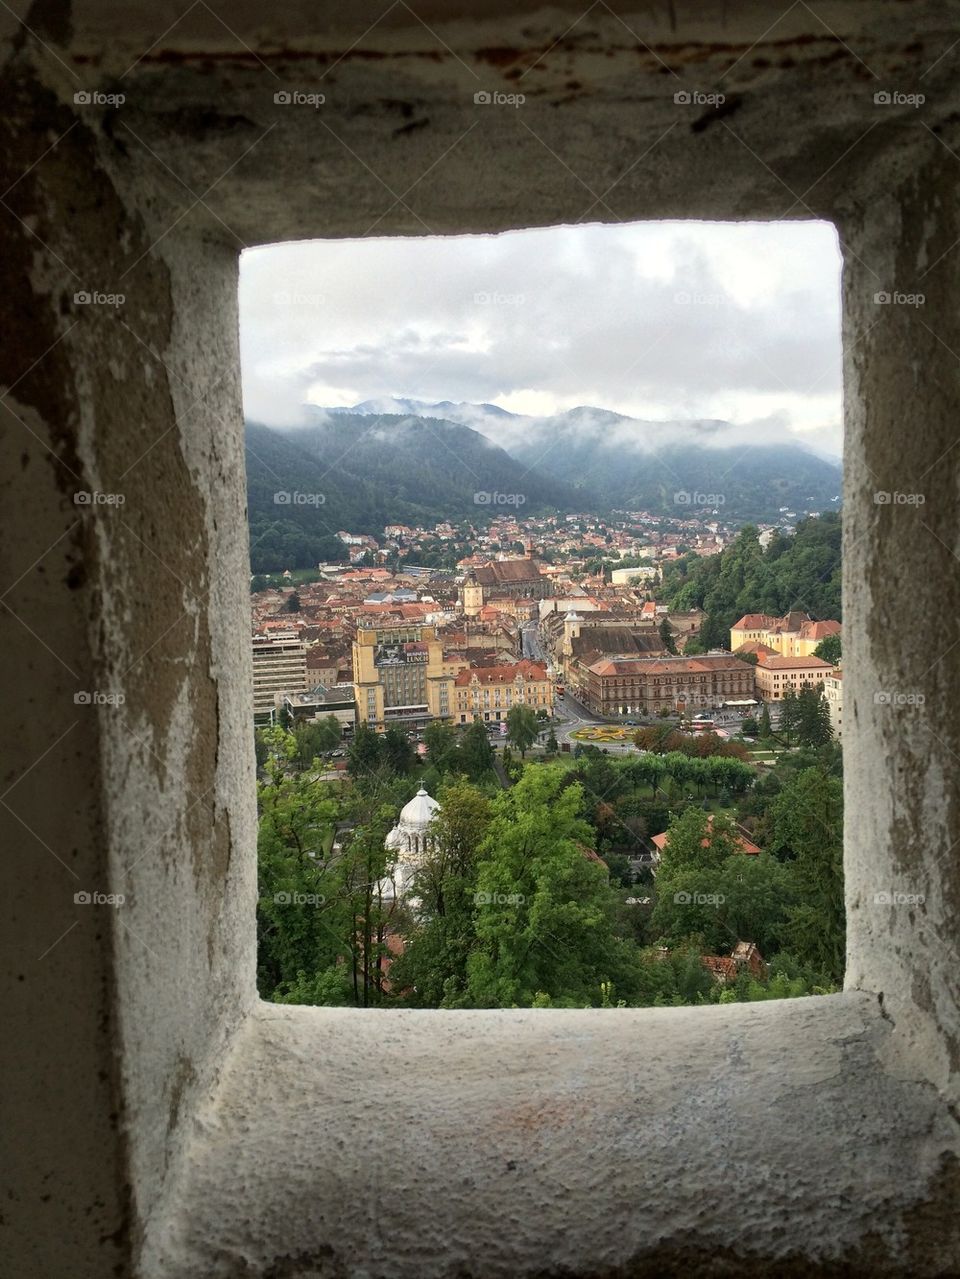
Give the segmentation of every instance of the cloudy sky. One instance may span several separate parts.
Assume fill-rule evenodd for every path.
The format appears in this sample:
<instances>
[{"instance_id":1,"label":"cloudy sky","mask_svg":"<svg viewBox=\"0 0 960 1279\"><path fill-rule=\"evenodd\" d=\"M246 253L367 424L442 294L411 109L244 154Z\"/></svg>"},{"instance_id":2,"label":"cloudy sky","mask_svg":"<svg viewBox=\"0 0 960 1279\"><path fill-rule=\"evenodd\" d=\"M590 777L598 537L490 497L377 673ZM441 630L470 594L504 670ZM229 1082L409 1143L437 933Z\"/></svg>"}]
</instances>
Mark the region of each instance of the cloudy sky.
<instances>
[{"instance_id":1,"label":"cloudy sky","mask_svg":"<svg viewBox=\"0 0 960 1279\"><path fill-rule=\"evenodd\" d=\"M822 223L720 224L678 222L611 226L590 225L467 237L304 242L246 251L241 262L240 305L244 401L247 418L270 425L292 425L303 419L303 405L342 406L381 396L493 403L514 412L540 416L587 404L645 419L724 419L757 441L790 440L836 455L841 441L840 258L834 228Z\"/></svg>"}]
</instances>

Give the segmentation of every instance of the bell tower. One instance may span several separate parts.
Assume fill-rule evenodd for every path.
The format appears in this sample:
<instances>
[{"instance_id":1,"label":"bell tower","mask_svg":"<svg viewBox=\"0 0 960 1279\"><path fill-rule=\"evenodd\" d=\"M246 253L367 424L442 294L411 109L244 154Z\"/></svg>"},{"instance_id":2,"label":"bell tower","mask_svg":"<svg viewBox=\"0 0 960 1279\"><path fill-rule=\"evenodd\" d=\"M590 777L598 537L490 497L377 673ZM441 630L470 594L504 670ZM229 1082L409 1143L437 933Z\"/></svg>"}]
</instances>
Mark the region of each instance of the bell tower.
<instances>
[{"instance_id":1,"label":"bell tower","mask_svg":"<svg viewBox=\"0 0 960 1279\"><path fill-rule=\"evenodd\" d=\"M460 600L462 611L465 617L472 618L478 617L484 605L484 592L483 587L478 581L475 574L471 569L465 578L460 591Z\"/></svg>"}]
</instances>

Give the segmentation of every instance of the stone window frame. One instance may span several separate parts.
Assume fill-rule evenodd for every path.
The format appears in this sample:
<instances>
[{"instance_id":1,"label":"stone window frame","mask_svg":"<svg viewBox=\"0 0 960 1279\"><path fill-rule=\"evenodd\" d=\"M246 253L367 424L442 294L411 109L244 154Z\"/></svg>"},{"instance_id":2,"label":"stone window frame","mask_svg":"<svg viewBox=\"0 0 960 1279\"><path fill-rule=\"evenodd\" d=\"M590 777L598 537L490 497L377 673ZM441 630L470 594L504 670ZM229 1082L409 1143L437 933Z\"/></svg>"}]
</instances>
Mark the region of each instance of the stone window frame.
<instances>
[{"instance_id":1,"label":"stone window frame","mask_svg":"<svg viewBox=\"0 0 960 1279\"><path fill-rule=\"evenodd\" d=\"M222 1273L239 1235L264 1276L280 1257L362 1256L374 1269L385 1245L370 1239L367 1226L327 1214L323 1202L359 1198L387 1143L392 1168L418 1171L403 1178L405 1205L388 1211L390 1241L426 1273L441 1273L431 1259L443 1251L443 1273L470 1263L477 1228L485 1239L491 1273L507 1273L518 1251L554 1230L565 1242L549 1250L580 1268L596 1257L658 1259L664 1229L674 1250L701 1257L705 1246L733 1251L761 1273L798 1255L823 1264L851 1249L869 1257L878 1213L891 1211L903 1227L920 1206L943 1201L944 1152L956 1137L935 1080L943 1054L935 1050L920 1070L902 1035L934 1051L937 1038L922 1010L897 992L896 970L888 967L883 994L867 985L855 950L873 925L866 900L877 875L862 860L856 827L847 823L847 896L853 942L844 993L789 1001L676 1009L565 1011L382 1012L268 1005L248 998L212 1096L199 1110L206 1137L188 1147L170 1212L147 1239L149 1265L184 1274ZM646 1213L587 1214L573 1223L556 1179L561 1170L584 1187L601 1167L604 1185L633 1184L655 1208L655 1229ZM380 1085L350 1077L356 1063L376 1059L406 1086L385 1109ZM735 1171L737 1210L713 1210L717 1164ZM860 711L869 662L854 636L850 645L856 665L848 693ZM866 745L855 724L844 746L854 778ZM302 1120L305 1094L322 1117L324 1141ZM377 1108L376 1130L365 1137L356 1122L366 1105ZM847 493L856 501L856 447L848 445ZM318 1201L315 1210L297 1216L305 1177ZM678 1222L701 1222L696 1243L683 1243ZM252 917L247 915L246 965L252 965ZM256 1235L238 1223L255 1206ZM901 1248L887 1232L882 1255ZM856 587L847 586L847 598L856 616ZM352 1150L350 1154L329 1162L329 1149ZM639 1146L623 1140L634 1122ZM636 1173L641 1152L651 1179ZM745 1207L764 1203L760 1217Z\"/></svg>"},{"instance_id":2,"label":"stone window frame","mask_svg":"<svg viewBox=\"0 0 960 1279\"><path fill-rule=\"evenodd\" d=\"M869 83L816 22L778 67L738 59L729 111L674 128L653 164L625 174L622 160L660 142L661 64L644 73L616 15L593 14L611 54L602 89L569 77L567 44L542 60L556 98L531 119L562 131L567 166L588 175L607 167L623 217L761 217L811 216L834 219L844 242L846 797L857 818L844 832L849 953L845 992L821 999L704 1009L383 1013L261 1005L254 990L253 755L243 756L251 662L236 320L236 247L221 226L177 224L184 195L158 186L151 157L100 117L72 106L70 25L53 5L35 23L65 57L61 66L22 37L14 47L15 96L56 143L40 156L13 137L10 199L38 222L0 224L15 289L4 293L11 474L6 551L24 576L10 607L69 658L71 680L13 625L6 672L16 687L27 671L38 696L9 727L16 807L41 835L26 846L11 938L17 961L37 953L37 903L63 904L65 870L42 846L62 848L82 885L127 891L125 914L75 920L11 1002L26 1064L11 1111L18 1178L10 1214L31 1226L18 1258L56 1255L66 1273L102 1273L107 1252L147 1279L359 1273L422 1276L632 1272L941 1274L956 1271L957 919L956 648L934 665L902 621L904 592L921 619L957 616L955 494L958 209L951 24L940 6L835 4L830 19L869 62L926 75L942 138L891 113L867 136L857 109ZM489 76L511 43L554 38L540 15L488 6L477 21L442 28L460 69L416 22L378 28L383 56L338 66L373 110L350 123L393 175L425 170L471 123L473 76ZM142 137L197 187L238 160L237 132L272 123L227 31L214 31L204 48L174 33L155 60L141 57L158 30L153 15L131 39ZM509 146L483 150L487 184L466 159L443 191L421 186L422 207L444 233L581 219L584 192L519 130ZM248 242L364 233L372 194L351 158L331 144L318 171L337 196L318 202L309 182L277 206L275 160L251 159L206 199ZM752 48L770 22L693 16L677 5L681 28L667 55L693 50L688 70L728 66L730 38ZM74 268L109 279L117 246L142 263L122 317L70 315ZM66 745L23 773L50 746L50 711L70 702L75 674L93 689L127 678L127 709L80 719ZM336 30L326 11L287 42L286 11L256 15L276 39L236 23L265 58L317 48L318 30L343 52L364 32ZM86 6L82 71L109 91L115 17ZM874 493L926 477L925 527L875 504ZM924 323L873 302L878 283L908 292L927 274ZM73 504L78 488L106 490L127 474L124 522ZM874 697L891 685L925 692L926 716L896 719ZM289 116L291 170L314 163L318 132ZM890 887L927 894L925 911L877 909L873 895ZM400 79L424 115L390 122ZM392 209L382 231L418 233L412 215ZM817 15L793 5L786 40ZM21 1127L29 1102L43 1110L46 1130ZM944 58L910 63L926 38ZM47 1130L66 1135L70 1150L51 1151ZM374 1061L402 1085L385 1091Z\"/></svg>"}]
</instances>

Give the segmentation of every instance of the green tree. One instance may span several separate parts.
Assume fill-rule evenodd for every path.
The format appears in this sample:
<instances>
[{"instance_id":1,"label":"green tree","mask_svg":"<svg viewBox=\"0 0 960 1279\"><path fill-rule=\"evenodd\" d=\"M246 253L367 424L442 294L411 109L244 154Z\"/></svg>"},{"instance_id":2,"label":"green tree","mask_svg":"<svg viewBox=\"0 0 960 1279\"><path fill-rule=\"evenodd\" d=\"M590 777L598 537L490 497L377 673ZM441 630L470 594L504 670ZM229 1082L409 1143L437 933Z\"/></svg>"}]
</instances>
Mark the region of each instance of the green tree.
<instances>
[{"instance_id":1,"label":"green tree","mask_svg":"<svg viewBox=\"0 0 960 1279\"><path fill-rule=\"evenodd\" d=\"M484 724L478 717L472 723L461 736L459 748L459 765L470 780L478 783L488 777L492 770L494 754Z\"/></svg>"},{"instance_id":2,"label":"green tree","mask_svg":"<svg viewBox=\"0 0 960 1279\"><path fill-rule=\"evenodd\" d=\"M556 765L526 770L517 785L493 801L493 818L481 848L477 876L476 947L468 957L466 1004L481 1007L532 1007L539 995L548 996L553 1005L578 1007L600 1003L602 982L612 981L615 991L628 997L636 989L638 957L634 945L617 936L615 929L616 899L603 864L587 855L584 848L592 832L579 816L583 796L579 785L565 785L565 770Z\"/></svg>"},{"instance_id":3,"label":"green tree","mask_svg":"<svg viewBox=\"0 0 960 1279\"><path fill-rule=\"evenodd\" d=\"M393 774L397 776L405 776L413 767L416 757L413 747L409 740L405 731L398 725L391 725L386 731L382 739L382 750L384 762Z\"/></svg>"},{"instance_id":4,"label":"green tree","mask_svg":"<svg viewBox=\"0 0 960 1279\"><path fill-rule=\"evenodd\" d=\"M268 999L285 983L297 982L299 973L315 974L334 965L344 952L342 930L329 927L329 917L336 912L334 878L326 851L337 809L327 786L288 768L297 751L295 739L286 735L286 742L275 738L270 764L271 780L258 786L258 801L261 813L258 836L258 983L261 995Z\"/></svg>"},{"instance_id":5,"label":"green tree","mask_svg":"<svg viewBox=\"0 0 960 1279\"><path fill-rule=\"evenodd\" d=\"M664 617L659 628L659 634L664 647L668 653L677 654L677 648L672 627L667 617Z\"/></svg>"},{"instance_id":6,"label":"green tree","mask_svg":"<svg viewBox=\"0 0 960 1279\"><path fill-rule=\"evenodd\" d=\"M342 728L335 716L330 715L322 719L299 724L293 731L297 742L299 763L302 769L308 769L317 757L336 748L342 737Z\"/></svg>"},{"instance_id":7,"label":"green tree","mask_svg":"<svg viewBox=\"0 0 960 1279\"><path fill-rule=\"evenodd\" d=\"M706 635L701 634L705 647L728 643L729 628L743 613L759 611L780 616L792 609L812 610L817 617L840 618L841 526L840 516L828 511L819 518L799 521L794 536L775 538L765 552L760 548L757 528L744 525L734 542L718 555L704 557L686 556L663 566L663 594L672 611L701 607L724 633L719 641L711 620Z\"/></svg>"},{"instance_id":8,"label":"green tree","mask_svg":"<svg viewBox=\"0 0 960 1279\"><path fill-rule=\"evenodd\" d=\"M813 747L824 745L832 740L832 731L829 710L822 692L804 684L797 699L797 720L796 735L798 743L802 746Z\"/></svg>"},{"instance_id":9,"label":"green tree","mask_svg":"<svg viewBox=\"0 0 960 1279\"><path fill-rule=\"evenodd\" d=\"M266 772L271 783L276 786L287 776L297 769L298 748L295 736L277 724L258 730L257 736L263 761L262 766Z\"/></svg>"},{"instance_id":10,"label":"green tree","mask_svg":"<svg viewBox=\"0 0 960 1279\"><path fill-rule=\"evenodd\" d=\"M842 654L842 643L840 633L828 637L821 641L814 650L814 656L829 662L835 666L839 664Z\"/></svg>"},{"instance_id":11,"label":"green tree","mask_svg":"<svg viewBox=\"0 0 960 1279\"><path fill-rule=\"evenodd\" d=\"M386 965L389 956L388 935L405 931L408 922L391 886L389 874L396 857L385 849L385 838L395 817L395 810L382 802L383 790L375 781L361 797L362 809L358 814L359 818L336 864L337 899L346 937L352 1001L355 1005L365 1007L382 1003L387 995L385 987Z\"/></svg>"},{"instance_id":12,"label":"green tree","mask_svg":"<svg viewBox=\"0 0 960 1279\"><path fill-rule=\"evenodd\" d=\"M477 943L474 927L477 854L490 822L490 803L474 785L458 779L444 785L437 796L441 807L431 826L432 843L415 873L412 889L420 904L404 952L391 969L391 981L403 994L404 1001L419 1007L455 1006L466 998L468 957Z\"/></svg>"},{"instance_id":13,"label":"green tree","mask_svg":"<svg viewBox=\"0 0 960 1279\"><path fill-rule=\"evenodd\" d=\"M381 736L367 722L359 722L356 727L353 738L347 753L348 772L355 780L375 773L384 762L383 742Z\"/></svg>"},{"instance_id":14,"label":"green tree","mask_svg":"<svg viewBox=\"0 0 960 1279\"><path fill-rule=\"evenodd\" d=\"M759 736L761 740L765 741L769 740L772 735L771 723L768 705L764 702L762 708L759 723Z\"/></svg>"},{"instance_id":15,"label":"green tree","mask_svg":"<svg viewBox=\"0 0 960 1279\"><path fill-rule=\"evenodd\" d=\"M443 774L453 765L457 749L456 735L453 726L435 719L427 725L424 734L424 740L427 750L427 761L438 773Z\"/></svg>"},{"instance_id":16,"label":"green tree","mask_svg":"<svg viewBox=\"0 0 960 1279\"><path fill-rule=\"evenodd\" d=\"M296 978L281 981L270 997L272 1002L287 1004L341 1006L353 1003L352 991L349 980L350 970L343 962L337 962L328 968L312 973L302 969L298 971Z\"/></svg>"},{"instance_id":17,"label":"green tree","mask_svg":"<svg viewBox=\"0 0 960 1279\"><path fill-rule=\"evenodd\" d=\"M515 704L508 710L506 719L508 740L512 742L521 752L521 757L525 757L525 751L533 744L537 737L538 727L535 713L528 707L521 704Z\"/></svg>"},{"instance_id":18,"label":"green tree","mask_svg":"<svg viewBox=\"0 0 960 1279\"><path fill-rule=\"evenodd\" d=\"M768 847L771 853L786 863L795 902L788 910L781 936L786 949L829 981L838 984L843 981L845 957L845 921L842 848L843 836L843 802L841 781L818 768L807 768L790 780L771 804L768 813Z\"/></svg>"},{"instance_id":19,"label":"green tree","mask_svg":"<svg viewBox=\"0 0 960 1279\"><path fill-rule=\"evenodd\" d=\"M546 744L546 750L548 754L554 755L558 753L559 745L557 737L553 727L551 727L548 736Z\"/></svg>"},{"instance_id":20,"label":"green tree","mask_svg":"<svg viewBox=\"0 0 960 1279\"><path fill-rule=\"evenodd\" d=\"M719 879L719 895L723 898L718 913L723 932L718 949L728 949L738 940L753 941L765 957L771 956L778 947L780 934L794 899L788 868L765 851L755 855L737 854L727 858L723 864Z\"/></svg>"},{"instance_id":21,"label":"green tree","mask_svg":"<svg viewBox=\"0 0 960 1279\"><path fill-rule=\"evenodd\" d=\"M656 879L657 900L650 922L650 935L672 945L696 934L707 951L726 953L738 939L753 941L768 955L775 948L781 927L785 922L789 898L787 873L780 861L766 853L750 854L741 851L737 830L728 817L710 815L691 807L672 822Z\"/></svg>"},{"instance_id":22,"label":"green tree","mask_svg":"<svg viewBox=\"0 0 960 1279\"><path fill-rule=\"evenodd\" d=\"M690 808L673 819L668 829L668 838L662 854L658 877L658 883L680 871L690 869L716 872L724 860L738 851L738 836L730 819L721 815L712 817L699 808Z\"/></svg>"},{"instance_id":23,"label":"green tree","mask_svg":"<svg viewBox=\"0 0 960 1279\"><path fill-rule=\"evenodd\" d=\"M708 613L701 625L699 633L699 640L704 652L714 649L726 648L729 643L729 633L730 627L726 625L724 617L717 613Z\"/></svg>"},{"instance_id":24,"label":"green tree","mask_svg":"<svg viewBox=\"0 0 960 1279\"><path fill-rule=\"evenodd\" d=\"M796 735L800 725L800 709L797 696L793 689L788 687L783 697L779 725L779 733L789 747Z\"/></svg>"}]
</instances>

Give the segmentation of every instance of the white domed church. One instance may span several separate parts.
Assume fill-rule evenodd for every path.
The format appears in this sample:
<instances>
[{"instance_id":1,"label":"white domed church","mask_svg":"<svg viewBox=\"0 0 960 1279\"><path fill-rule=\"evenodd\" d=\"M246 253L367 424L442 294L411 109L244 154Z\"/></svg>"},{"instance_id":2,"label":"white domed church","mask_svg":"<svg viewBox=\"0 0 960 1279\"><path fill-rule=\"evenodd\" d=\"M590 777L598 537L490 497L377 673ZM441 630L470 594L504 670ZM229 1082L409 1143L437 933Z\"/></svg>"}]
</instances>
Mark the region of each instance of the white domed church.
<instances>
[{"instance_id":1,"label":"white domed church","mask_svg":"<svg viewBox=\"0 0 960 1279\"><path fill-rule=\"evenodd\" d=\"M425 853L431 848L433 839L430 829L433 819L440 810L440 804L429 795L421 783L416 795L402 809L397 823L388 834L385 840L385 848L396 855L396 862L387 879L381 884L381 891L384 898L392 897L397 899L404 895L414 872L419 866Z\"/></svg>"}]
</instances>

